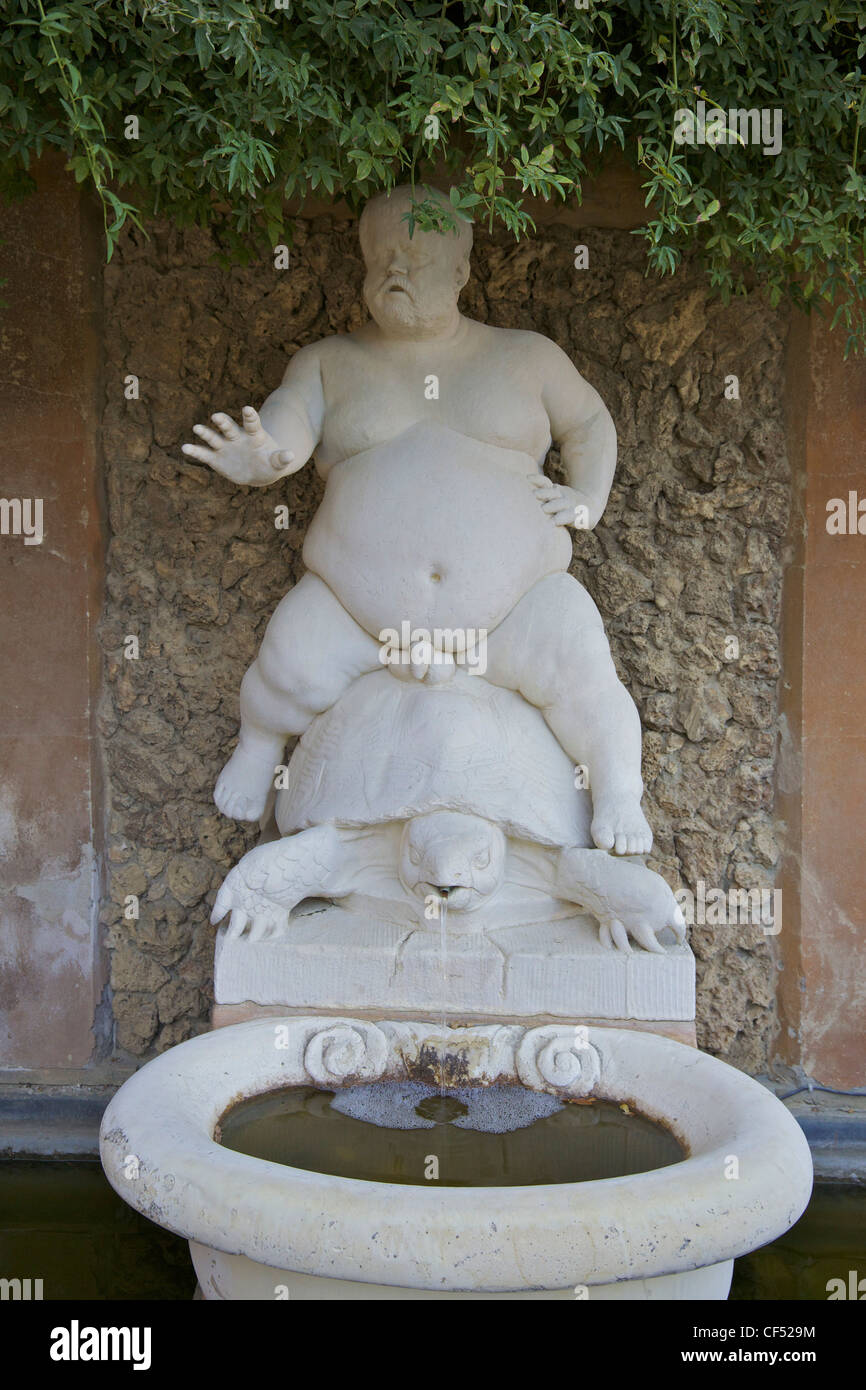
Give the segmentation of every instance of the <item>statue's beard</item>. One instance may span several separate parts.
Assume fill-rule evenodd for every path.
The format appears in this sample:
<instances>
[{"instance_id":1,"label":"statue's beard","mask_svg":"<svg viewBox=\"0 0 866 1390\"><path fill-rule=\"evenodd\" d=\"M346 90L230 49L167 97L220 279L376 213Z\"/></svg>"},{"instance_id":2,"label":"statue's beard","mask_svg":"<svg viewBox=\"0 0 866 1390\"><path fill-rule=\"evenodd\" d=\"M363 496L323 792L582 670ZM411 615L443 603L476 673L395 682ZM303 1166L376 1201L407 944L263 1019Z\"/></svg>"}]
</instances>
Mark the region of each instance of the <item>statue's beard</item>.
<instances>
[{"instance_id":1,"label":"statue's beard","mask_svg":"<svg viewBox=\"0 0 866 1390\"><path fill-rule=\"evenodd\" d=\"M434 305L418 300L413 291L396 277L392 277L375 290L365 289L365 298L373 318L381 327L406 334L430 332L448 325L452 311L450 306L443 310L442 300L438 295Z\"/></svg>"},{"instance_id":2,"label":"statue's beard","mask_svg":"<svg viewBox=\"0 0 866 1390\"><path fill-rule=\"evenodd\" d=\"M410 292L398 289L380 290L371 300L371 308L377 320L389 325L411 327L423 322Z\"/></svg>"}]
</instances>

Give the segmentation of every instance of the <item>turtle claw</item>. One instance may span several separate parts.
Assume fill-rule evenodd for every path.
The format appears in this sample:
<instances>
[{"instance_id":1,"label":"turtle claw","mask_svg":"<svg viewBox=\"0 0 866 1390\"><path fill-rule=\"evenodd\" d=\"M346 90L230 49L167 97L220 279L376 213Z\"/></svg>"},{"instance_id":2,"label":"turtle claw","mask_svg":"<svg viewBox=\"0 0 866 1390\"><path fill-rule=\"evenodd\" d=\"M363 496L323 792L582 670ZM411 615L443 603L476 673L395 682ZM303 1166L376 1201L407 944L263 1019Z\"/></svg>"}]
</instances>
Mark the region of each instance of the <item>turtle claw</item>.
<instances>
[{"instance_id":1,"label":"turtle claw","mask_svg":"<svg viewBox=\"0 0 866 1390\"><path fill-rule=\"evenodd\" d=\"M242 909L235 907L231 911L228 930L227 931L227 938L231 940L236 940L242 936L248 921L247 915Z\"/></svg>"},{"instance_id":2,"label":"turtle claw","mask_svg":"<svg viewBox=\"0 0 866 1390\"><path fill-rule=\"evenodd\" d=\"M605 948L618 950L626 954L633 954L631 938L647 951L659 954L666 954L664 946L658 941L653 928L647 920L639 920L627 926L617 918L600 922L599 933L600 942Z\"/></svg>"},{"instance_id":3,"label":"turtle claw","mask_svg":"<svg viewBox=\"0 0 866 1390\"><path fill-rule=\"evenodd\" d=\"M665 947L658 941L650 924L643 920L638 922L632 930L632 934L635 940L648 951L656 953L665 954Z\"/></svg>"},{"instance_id":4,"label":"turtle claw","mask_svg":"<svg viewBox=\"0 0 866 1390\"><path fill-rule=\"evenodd\" d=\"M253 918L247 938L252 942L264 940L278 933L278 925L271 916L263 914Z\"/></svg>"},{"instance_id":5,"label":"turtle claw","mask_svg":"<svg viewBox=\"0 0 866 1390\"><path fill-rule=\"evenodd\" d=\"M632 940L647 951L658 954L666 954L666 948L658 939L658 934L667 928L671 930L678 945L684 945L686 937L686 926L684 917L667 884L651 871L635 865L658 882L655 893L650 892L633 906L619 902L620 918L605 918L600 923L600 941L606 946L630 953ZM652 880L646 879L648 887Z\"/></svg>"},{"instance_id":6,"label":"turtle claw","mask_svg":"<svg viewBox=\"0 0 866 1390\"><path fill-rule=\"evenodd\" d=\"M667 925L673 933L678 944L683 945L686 941L686 923L685 918L678 904Z\"/></svg>"},{"instance_id":7,"label":"turtle claw","mask_svg":"<svg viewBox=\"0 0 866 1390\"><path fill-rule=\"evenodd\" d=\"M667 928L672 931L678 944L685 942L685 919L670 887L660 875L635 860L600 852L572 848L561 851L557 867L556 890L559 895L582 906L598 919L601 945L629 954L633 943L654 954L665 954L665 947L658 941L658 935Z\"/></svg>"},{"instance_id":8,"label":"turtle claw","mask_svg":"<svg viewBox=\"0 0 866 1390\"><path fill-rule=\"evenodd\" d=\"M210 919L214 926L230 913L225 940L236 941L246 934L248 941L260 941L279 934L286 927L288 920L288 910L250 884L238 865L228 874L217 895Z\"/></svg>"},{"instance_id":9,"label":"turtle claw","mask_svg":"<svg viewBox=\"0 0 866 1390\"><path fill-rule=\"evenodd\" d=\"M632 954L632 949L626 929L620 921L616 919L600 922L600 942L607 949L619 950L627 954Z\"/></svg>"}]
</instances>

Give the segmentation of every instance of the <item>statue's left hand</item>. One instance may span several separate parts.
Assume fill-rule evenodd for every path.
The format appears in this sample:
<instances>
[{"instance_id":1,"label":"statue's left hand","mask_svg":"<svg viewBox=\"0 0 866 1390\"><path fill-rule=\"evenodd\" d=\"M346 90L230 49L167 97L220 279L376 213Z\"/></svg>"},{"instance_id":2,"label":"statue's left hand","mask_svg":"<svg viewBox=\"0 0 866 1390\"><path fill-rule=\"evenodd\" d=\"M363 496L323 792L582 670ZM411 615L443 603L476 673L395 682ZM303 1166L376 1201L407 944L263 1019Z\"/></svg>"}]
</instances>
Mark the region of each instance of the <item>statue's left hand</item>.
<instances>
[{"instance_id":1,"label":"statue's left hand","mask_svg":"<svg viewBox=\"0 0 866 1390\"><path fill-rule=\"evenodd\" d=\"M590 514L589 499L567 485L555 483L542 474L528 475L528 480L535 490L535 496L543 511L549 515L557 525L572 526L578 529L589 529L589 518Z\"/></svg>"}]
</instances>

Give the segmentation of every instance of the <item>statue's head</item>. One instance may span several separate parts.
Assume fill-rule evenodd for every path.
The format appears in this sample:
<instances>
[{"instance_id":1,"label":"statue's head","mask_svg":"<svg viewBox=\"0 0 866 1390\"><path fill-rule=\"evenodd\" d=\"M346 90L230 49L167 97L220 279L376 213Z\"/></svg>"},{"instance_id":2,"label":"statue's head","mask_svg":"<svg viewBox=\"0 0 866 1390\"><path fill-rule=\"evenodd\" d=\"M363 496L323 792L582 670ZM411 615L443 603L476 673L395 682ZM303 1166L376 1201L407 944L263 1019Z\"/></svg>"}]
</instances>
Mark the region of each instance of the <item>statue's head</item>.
<instances>
[{"instance_id":1,"label":"statue's head","mask_svg":"<svg viewBox=\"0 0 866 1390\"><path fill-rule=\"evenodd\" d=\"M414 195L410 186L399 186L390 193L378 195L368 202L360 218L359 235L367 272L363 294L373 319L389 336L420 337L447 329L456 319L458 297L469 276L469 259L472 243L472 225L460 218L457 230L442 233L421 231L416 225L412 237L405 217ZM415 201L431 199L451 208L447 196L426 186L415 190Z\"/></svg>"},{"instance_id":2,"label":"statue's head","mask_svg":"<svg viewBox=\"0 0 866 1390\"><path fill-rule=\"evenodd\" d=\"M405 888L423 900L432 895L446 898L451 912L471 912L500 887L504 879L506 860L506 837L498 826L477 816L441 810L413 817L406 825L401 838L399 876Z\"/></svg>"}]
</instances>

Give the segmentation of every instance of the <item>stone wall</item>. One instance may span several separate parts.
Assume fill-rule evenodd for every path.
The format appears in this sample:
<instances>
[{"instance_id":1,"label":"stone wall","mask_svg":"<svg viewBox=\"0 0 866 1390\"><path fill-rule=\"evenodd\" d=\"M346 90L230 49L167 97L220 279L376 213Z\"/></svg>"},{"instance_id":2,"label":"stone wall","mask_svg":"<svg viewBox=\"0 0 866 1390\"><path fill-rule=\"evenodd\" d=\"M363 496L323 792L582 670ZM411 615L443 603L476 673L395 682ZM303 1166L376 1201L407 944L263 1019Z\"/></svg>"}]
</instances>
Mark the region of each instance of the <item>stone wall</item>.
<instances>
[{"instance_id":1,"label":"stone wall","mask_svg":"<svg viewBox=\"0 0 866 1390\"><path fill-rule=\"evenodd\" d=\"M258 836L218 815L211 801L212 785L237 733L239 685L278 598L301 576L300 546L323 486L311 466L271 489L238 489L179 453L195 421L260 400L279 383L287 357L300 346L360 324L362 268L354 224L321 218L299 224L289 271L266 265L221 269L207 233L152 227L150 240L129 236L106 272L107 394L104 430L111 540L104 622L106 685L101 715L110 793L109 898L105 905L119 1049L143 1057L207 1027L213 931L207 923L214 892L225 872ZM620 675L636 700L643 721L646 806L657 839L652 862L675 887L771 887L780 852L773 812L782 571L791 494L781 410L784 320L757 293L728 306L710 301L697 267L666 280L645 277L642 242L625 231L584 232L590 267L573 268L575 232L553 225L517 247L506 234L477 235L473 277L461 300L465 313L495 325L534 329L555 339L605 399L618 428L621 461L604 520L593 534L575 535L573 572L590 590L605 620ZM695 927L690 936L698 964L698 1044L749 1070L764 1068L775 1029L776 949L758 927ZM289 505L290 529L275 529L274 507ZM124 378L138 377L140 398L125 399ZM124 638L138 637L139 659L124 658ZM738 377L740 399L725 399L725 378ZM123 915L129 894L139 898L139 918Z\"/></svg>"}]
</instances>

